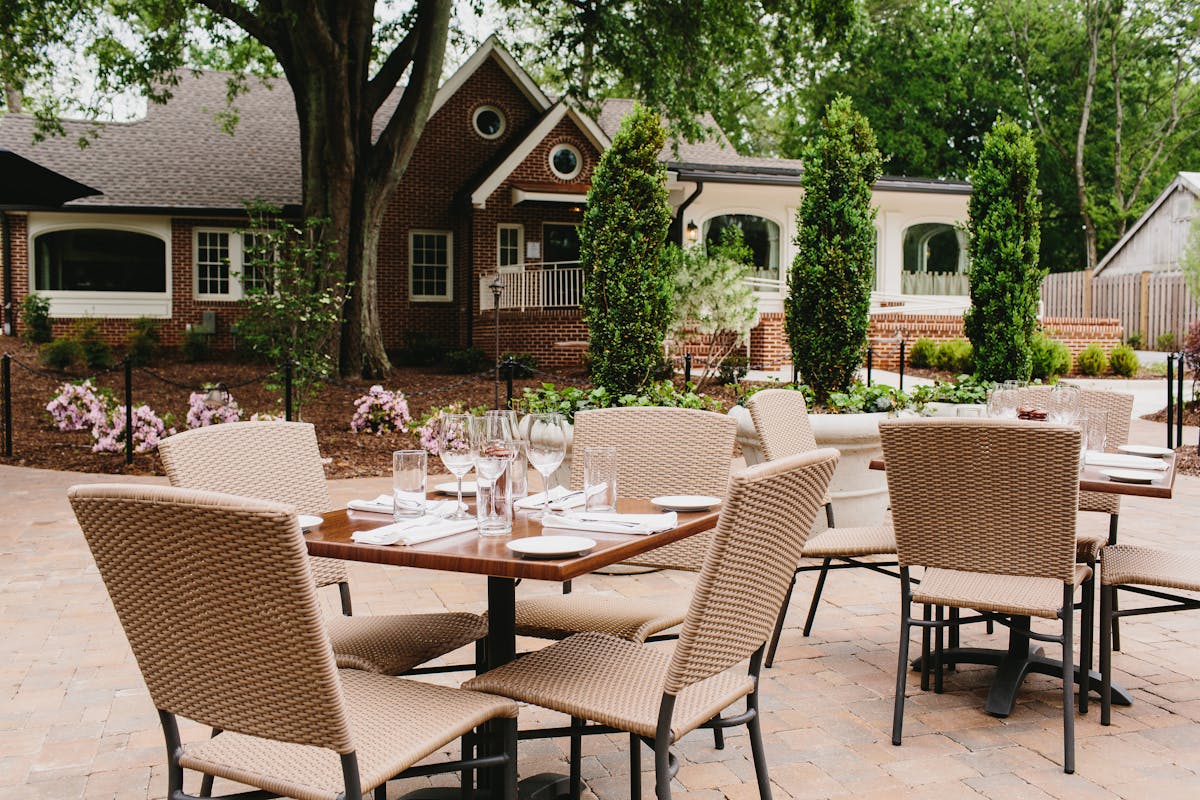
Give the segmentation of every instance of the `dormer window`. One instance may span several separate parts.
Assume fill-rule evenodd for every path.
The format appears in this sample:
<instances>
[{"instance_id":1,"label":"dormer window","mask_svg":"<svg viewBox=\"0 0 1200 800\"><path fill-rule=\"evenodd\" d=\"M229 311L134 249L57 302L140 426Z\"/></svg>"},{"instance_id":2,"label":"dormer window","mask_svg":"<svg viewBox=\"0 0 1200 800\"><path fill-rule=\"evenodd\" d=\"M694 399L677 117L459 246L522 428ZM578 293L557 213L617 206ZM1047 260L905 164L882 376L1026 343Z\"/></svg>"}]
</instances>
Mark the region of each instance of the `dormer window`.
<instances>
[{"instance_id":1,"label":"dormer window","mask_svg":"<svg viewBox=\"0 0 1200 800\"><path fill-rule=\"evenodd\" d=\"M571 145L565 143L561 143L554 146L550 151L549 164L552 171L559 179L570 180L579 175L582 165L582 157L577 149Z\"/></svg>"},{"instance_id":2,"label":"dormer window","mask_svg":"<svg viewBox=\"0 0 1200 800\"><path fill-rule=\"evenodd\" d=\"M502 112L496 106L484 105L475 110L473 117L473 123L476 132L485 139L492 140L498 138L504 133L506 126L506 121Z\"/></svg>"}]
</instances>

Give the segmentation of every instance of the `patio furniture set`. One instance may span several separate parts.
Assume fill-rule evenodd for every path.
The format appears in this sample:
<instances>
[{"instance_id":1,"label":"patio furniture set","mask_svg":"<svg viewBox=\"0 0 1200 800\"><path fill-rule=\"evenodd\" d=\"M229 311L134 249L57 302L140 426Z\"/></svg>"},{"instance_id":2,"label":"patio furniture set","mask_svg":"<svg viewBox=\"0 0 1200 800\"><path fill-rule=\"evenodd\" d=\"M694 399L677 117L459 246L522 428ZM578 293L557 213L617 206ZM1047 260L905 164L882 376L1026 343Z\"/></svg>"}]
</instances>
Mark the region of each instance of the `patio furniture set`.
<instances>
[{"instance_id":1,"label":"patio furniture set","mask_svg":"<svg viewBox=\"0 0 1200 800\"><path fill-rule=\"evenodd\" d=\"M312 426L301 423L229 423L170 436L160 449L172 487L73 486L69 497L159 712L167 743L169 798L185 798L184 770L202 773L200 796L211 795L214 776L255 787L237 797L385 798L388 780L444 772L459 773L463 790L430 790L420 796L580 797L583 735L628 734L631 798L640 798L642 745L653 752L656 796L669 799L677 764L671 746L693 730L709 728L719 749L725 727L747 725L760 797L772 797L760 726L759 677L774 656L797 575L820 558L820 575L803 633L808 636L828 570L855 565L899 576L903 596L892 743L901 744L910 628L921 628L921 688L942 690L944 668L972 662L1000 664L993 692L1013 698L1026 670L1055 671L1063 678L1064 771L1073 772L1074 607L1082 588L1081 670L1086 682L1092 660L1093 580L1100 562L1101 673L1094 675L1105 725L1110 720L1112 647L1119 617L1200 606L1177 590L1200 591L1200 562L1116 544L1117 492L1140 490L1170 496L1173 463L1152 487L1096 481L1080 471L1081 433L1073 426L990 419L892 419L880 424L894 524L872 529L836 529L826 493L839 453L815 448L800 393L767 389L748 403L769 461L730 473L736 424L724 415L685 409L627 408L580 412L575 421L575 453L600 445L617 447L621 513L653 513L650 496L704 492L722 500L713 508L678 513L675 527L656 533L591 532L594 547L547 560L521 557L504 543L542 535L539 522L517 514L509 540L466 532L408 546L371 544L361 534L387 522L376 514L332 508ZM487 612L352 616L345 560L487 575ZM698 572L691 602L623 600L570 591L571 580L619 563ZM517 782L518 740L553 736L570 739L569 777L542 775ZM1011 627L1005 652L957 648L960 627L981 621ZM567 726L518 730L519 702L567 714ZM1104 541L1076 534L1076 509L1095 506L1113 519ZM536 599L517 598L523 579L560 581L565 593ZM209 741L182 744L175 719L180 716L213 727ZM322 615L316 589L337 584L344 614L332 621ZM477 673L458 689L415 679L415 675L461 670ZM1165 605L1118 610L1117 589L1158 597ZM426 663L475 642L472 663L430 666ZM1029 640L1060 643L1063 661L1047 662ZM518 655L517 635L555 640L544 648ZM449 761L428 758L460 740L462 757ZM320 526L302 532L296 514L322 513ZM1031 629L1033 617L1059 621L1055 634ZM583 458L572 460L572 489L582 485ZM823 505L828 529L809 535ZM1080 712L1087 712L1088 690L1079 691ZM677 637L672 649L649 643ZM1088 402L1125 402L1098 394Z\"/></svg>"}]
</instances>

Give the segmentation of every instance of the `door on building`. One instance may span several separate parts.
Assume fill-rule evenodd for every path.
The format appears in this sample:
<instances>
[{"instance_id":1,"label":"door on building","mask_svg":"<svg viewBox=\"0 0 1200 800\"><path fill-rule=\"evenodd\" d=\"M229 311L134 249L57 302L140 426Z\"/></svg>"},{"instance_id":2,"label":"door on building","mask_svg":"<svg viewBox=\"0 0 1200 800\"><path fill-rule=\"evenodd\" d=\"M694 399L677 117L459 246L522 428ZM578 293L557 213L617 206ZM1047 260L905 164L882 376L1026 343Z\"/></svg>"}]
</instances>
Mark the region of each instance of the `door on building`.
<instances>
[{"instance_id":1,"label":"door on building","mask_svg":"<svg viewBox=\"0 0 1200 800\"><path fill-rule=\"evenodd\" d=\"M583 279L579 261L580 249L577 224L547 223L543 225L543 305L548 308L578 308L582 297Z\"/></svg>"}]
</instances>

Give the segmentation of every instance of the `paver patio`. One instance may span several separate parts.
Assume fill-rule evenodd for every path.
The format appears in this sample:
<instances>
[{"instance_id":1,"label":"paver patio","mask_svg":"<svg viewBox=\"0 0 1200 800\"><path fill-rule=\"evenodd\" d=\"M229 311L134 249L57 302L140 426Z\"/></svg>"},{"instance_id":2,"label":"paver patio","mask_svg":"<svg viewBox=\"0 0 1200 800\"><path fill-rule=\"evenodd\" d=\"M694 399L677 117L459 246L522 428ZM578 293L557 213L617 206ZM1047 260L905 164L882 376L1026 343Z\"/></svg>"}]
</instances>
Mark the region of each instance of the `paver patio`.
<instances>
[{"instance_id":1,"label":"paver patio","mask_svg":"<svg viewBox=\"0 0 1200 800\"><path fill-rule=\"evenodd\" d=\"M1030 676L1010 719L995 719L981 710L991 671L971 668L948 674L945 694L922 693L911 675L903 747L889 742L898 622L898 583L852 569L831 577L812 637L805 640L799 630L812 586L812 573L801 578L775 667L765 673L763 725L776 797L971 798L1194 798L1200 795L1200 612L1124 619L1121 653L1114 654L1117 680L1133 691L1137 702L1128 709L1116 707L1111 728L1099 726L1099 706L1077 721L1077 774L1061 773L1061 691L1050 677ZM165 793L165 756L158 719L65 497L66 486L110 478L0 466L0 671L5 701L0 711L0 795L30 798L160 798ZM355 610L358 614L484 609L483 577L350 564ZM723 752L713 749L711 736L701 730L682 740L675 797L696 800L757 798L745 732L733 729ZM1200 479L1179 476L1172 501L1125 497L1121 519L1121 541L1178 550L1200 550L1196 521L1200 500ZM587 737L584 744L585 797L624 798L628 793L627 738L623 735ZM638 597L688 590L692 575L669 572L623 577L592 576L577 582L577 591L603 591ZM565 742L540 740L521 743L521 775L566 771ZM388 491L387 478L331 482L335 503ZM1135 422L1133 440L1159 444L1162 426ZM550 713L524 708L522 726L562 721ZM988 636L972 625L963 642L1002 643L1003 631ZM522 584L521 594L558 592L557 584ZM191 724L182 731L186 740L206 737L208 730ZM337 614L337 592L321 593L329 615ZM388 797L398 797L418 782L391 784ZM1081 523L1102 529L1106 520L1085 514ZM651 771L642 777L647 797L653 796ZM161 478L117 478L161 483Z\"/></svg>"}]
</instances>

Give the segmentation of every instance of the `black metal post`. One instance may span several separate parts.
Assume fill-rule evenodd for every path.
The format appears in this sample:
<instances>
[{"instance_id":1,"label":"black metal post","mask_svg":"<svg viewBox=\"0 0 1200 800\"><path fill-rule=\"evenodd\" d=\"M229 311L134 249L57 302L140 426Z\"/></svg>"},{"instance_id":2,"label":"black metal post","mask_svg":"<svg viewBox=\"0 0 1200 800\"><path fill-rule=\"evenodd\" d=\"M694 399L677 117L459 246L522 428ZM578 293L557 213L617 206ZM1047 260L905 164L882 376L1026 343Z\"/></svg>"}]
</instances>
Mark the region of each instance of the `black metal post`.
<instances>
[{"instance_id":1,"label":"black metal post","mask_svg":"<svg viewBox=\"0 0 1200 800\"><path fill-rule=\"evenodd\" d=\"M293 420L293 390L294 368L294 361L288 360L284 366L285 390L285 420L289 422Z\"/></svg>"},{"instance_id":2,"label":"black metal post","mask_svg":"<svg viewBox=\"0 0 1200 800\"><path fill-rule=\"evenodd\" d=\"M133 464L133 413L132 390L132 361L128 356L123 360L124 370L125 420L125 464Z\"/></svg>"},{"instance_id":3,"label":"black metal post","mask_svg":"<svg viewBox=\"0 0 1200 800\"><path fill-rule=\"evenodd\" d=\"M873 347L869 346L867 350L866 367L866 384L869 388L872 384L873 353Z\"/></svg>"},{"instance_id":4,"label":"black metal post","mask_svg":"<svg viewBox=\"0 0 1200 800\"><path fill-rule=\"evenodd\" d=\"M5 457L11 457L13 453L12 434L12 410L11 387L11 355L5 352L0 363L0 380L2 380L3 400L4 451Z\"/></svg>"},{"instance_id":5,"label":"black metal post","mask_svg":"<svg viewBox=\"0 0 1200 800\"><path fill-rule=\"evenodd\" d=\"M1177 404L1178 402L1176 421L1176 439L1178 446L1182 447L1183 443L1183 432L1185 403L1184 398L1184 385L1186 358L1185 354L1181 352L1178 356L1177 385Z\"/></svg>"},{"instance_id":6,"label":"black metal post","mask_svg":"<svg viewBox=\"0 0 1200 800\"><path fill-rule=\"evenodd\" d=\"M684 359L684 371L685 385L691 383L692 363L692 356L690 353L686 353Z\"/></svg>"},{"instance_id":7,"label":"black metal post","mask_svg":"<svg viewBox=\"0 0 1200 800\"><path fill-rule=\"evenodd\" d=\"M906 354L906 341L901 338L899 350L899 390L903 391L904 385L904 381Z\"/></svg>"},{"instance_id":8,"label":"black metal post","mask_svg":"<svg viewBox=\"0 0 1200 800\"><path fill-rule=\"evenodd\" d=\"M511 409L514 393L514 387L513 385L516 361L510 356L505 359L505 365L507 369L506 382L506 404L505 408Z\"/></svg>"},{"instance_id":9,"label":"black metal post","mask_svg":"<svg viewBox=\"0 0 1200 800\"><path fill-rule=\"evenodd\" d=\"M1170 450L1174 448L1174 438L1173 433L1175 404L1174 399L1174 363L1175 357L1173 353L1168 353L1166 360L1167 376L1167 446Z\"/></svg>"}]
</instances>

